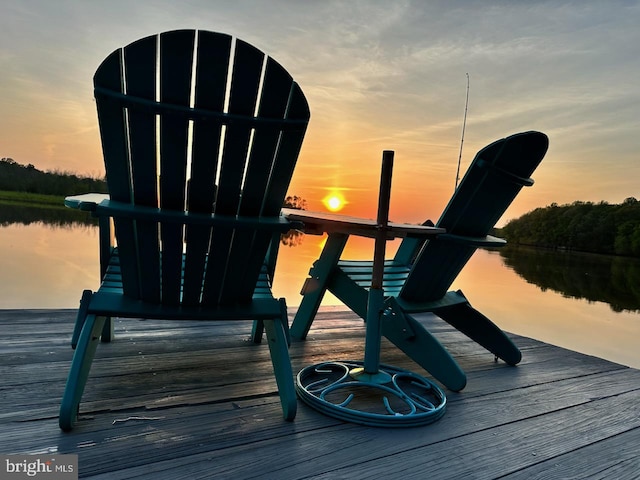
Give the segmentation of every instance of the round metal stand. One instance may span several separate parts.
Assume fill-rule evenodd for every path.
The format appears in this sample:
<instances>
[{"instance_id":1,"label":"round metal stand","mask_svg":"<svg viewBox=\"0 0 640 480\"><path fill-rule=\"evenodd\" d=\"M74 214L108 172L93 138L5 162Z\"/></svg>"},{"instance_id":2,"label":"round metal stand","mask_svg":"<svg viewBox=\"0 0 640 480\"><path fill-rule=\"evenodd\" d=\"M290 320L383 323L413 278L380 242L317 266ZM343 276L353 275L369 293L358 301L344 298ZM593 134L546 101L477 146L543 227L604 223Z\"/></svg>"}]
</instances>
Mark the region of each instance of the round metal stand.
<instances>
[{"instance_id":1,"label":"round metal stand","mask_svg":"<svg viewBox=\"0 0 640 480\"><path fill-rule=\"evenodd\" d=\"M330 361L306 367L299 372L296 380L296 389L299 397L311 407L327 415L346 421L376 427L411 427L429 424L439 419L445 413L446 397L444 393L437 385L425 378L411 372L386 365L380 365L378 373L372 378L362 375L363 363L350 361Z\"/></svg>"}]
</instances>

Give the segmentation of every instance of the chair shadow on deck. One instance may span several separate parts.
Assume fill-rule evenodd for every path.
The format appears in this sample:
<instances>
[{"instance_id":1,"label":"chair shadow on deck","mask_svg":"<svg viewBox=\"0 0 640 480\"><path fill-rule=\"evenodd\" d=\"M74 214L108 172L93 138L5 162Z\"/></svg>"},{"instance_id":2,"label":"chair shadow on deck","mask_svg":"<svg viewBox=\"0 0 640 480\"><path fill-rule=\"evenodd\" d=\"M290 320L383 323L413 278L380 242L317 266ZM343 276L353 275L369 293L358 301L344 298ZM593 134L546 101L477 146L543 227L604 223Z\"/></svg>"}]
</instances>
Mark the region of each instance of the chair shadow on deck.
<instances>
[{"instance_id":1,"label":"chair shadow on deck","mask_svg":"<svg viewBox=\"0 0 640 480\"><path fill-rule=\"evenodd\" d=\"M84 290L72 340L75 351L61 405L59 421L62 430L70 430L76 421L80 402L99 340L110 341L113 333L112 317L207 320L251 320L260 322L252 337L259 343L265 328L284 416L289 421L296 415L296 397L288 349L288 324L285 300L273 297L271 285L280 235L297 226L280 214L309 119L309 106L299 86L277 62L249 44L228 35L204 31L180 30L149 36L113 52L102 62L93 79L109 194L106 198L87 196L68 197L65 202L68 206L91 211L100 221L101 285L97 291ZM111 240L110 223L115 226L115 244Z\"/></svg>"}]
</instances>

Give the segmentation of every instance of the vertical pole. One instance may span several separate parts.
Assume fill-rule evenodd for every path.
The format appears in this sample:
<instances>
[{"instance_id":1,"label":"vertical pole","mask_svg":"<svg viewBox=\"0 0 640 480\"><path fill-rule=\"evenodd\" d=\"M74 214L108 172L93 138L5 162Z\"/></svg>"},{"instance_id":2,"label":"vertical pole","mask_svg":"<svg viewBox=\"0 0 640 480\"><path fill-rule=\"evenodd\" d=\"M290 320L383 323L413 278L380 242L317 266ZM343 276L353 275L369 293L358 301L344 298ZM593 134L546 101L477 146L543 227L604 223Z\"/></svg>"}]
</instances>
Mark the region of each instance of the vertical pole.
<instances>
[{"instance_id":1,"label":"vertical pole","mask_svg":"<svg viewBox=\"0 0 640 480\"><path fill-rule=\"evenodd\" d=\"M372 277L368 300L365 343L364 372L368 374L378 374L380 359L381 329L381 318L384 301L383 281L390 199L394 152L390 151L383 151L383 153L377 219L377 232L375 240Z\"/></svg>"}]
</instances>

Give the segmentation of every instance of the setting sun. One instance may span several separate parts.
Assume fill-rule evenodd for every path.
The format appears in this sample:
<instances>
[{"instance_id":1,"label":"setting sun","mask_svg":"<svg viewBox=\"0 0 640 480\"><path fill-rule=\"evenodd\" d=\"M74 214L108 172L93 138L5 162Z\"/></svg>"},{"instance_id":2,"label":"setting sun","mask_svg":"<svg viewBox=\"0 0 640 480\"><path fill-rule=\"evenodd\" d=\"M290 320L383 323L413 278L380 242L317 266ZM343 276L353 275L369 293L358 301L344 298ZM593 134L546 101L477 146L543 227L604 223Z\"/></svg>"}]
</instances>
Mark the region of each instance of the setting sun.
<instances>
[{"instance_id":1,"label":"setting sun","mask_svg":"<svg viewBox=\"0 0 640 480\"><path fill-rule=\"evenodd\" d=\"M343 197L339 194L333 193L323 199L323 203L328 210L335 212L340 210L345 206L345 201Z\"/></svg>"}]
</instances>

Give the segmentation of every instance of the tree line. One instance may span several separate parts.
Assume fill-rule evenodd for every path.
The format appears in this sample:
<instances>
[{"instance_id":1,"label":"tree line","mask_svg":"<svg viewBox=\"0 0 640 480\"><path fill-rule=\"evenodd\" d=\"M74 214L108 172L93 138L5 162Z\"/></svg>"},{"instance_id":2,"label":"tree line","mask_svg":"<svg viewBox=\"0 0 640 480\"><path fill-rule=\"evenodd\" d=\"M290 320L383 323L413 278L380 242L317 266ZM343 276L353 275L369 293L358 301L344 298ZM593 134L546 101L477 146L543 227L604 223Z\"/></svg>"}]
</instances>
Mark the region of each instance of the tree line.
<instances>
[{"instance_id":1,"label":"tree line","mask_svg":"<svg viewBox=\"0 0 640 480\"><path fill-rule=\"evenodd\" d=\"M510 221L503 228L495 230L497 234L505 238L513 245L525 245L557 249L640 257L640 201L630 196L620 204L598 203L577 201L571 204L561 205L554 203L546 207L538 208L516 219ZM57 171L41 171L31 164L23 165L10 158L1 158L0 163L0 190L60 196L66 196L89 192L108 193L105 179L98 178ZM284 207L306 209L306 200L296 195L285 198Z\"/></svg>"},{"instance_id":2,"label":"tree line","mask_svg":"<svg viewBox=\"0 0 640 480\"><path fill-rule=\"evenodd\" d=\"M40 194L63 196L92 192L107 193L106 181L103 179L77 175L72 173L56 171L41 171L31 164L25 165L20 164L11 158L1 158L0 163L0 190Z\"/></svg>"},{"instance_id":3,"label":"tree line","mask_svg":"<svg viewBox=\"0 0 640 480\"><path fill-rule=\"evenodd\" d=\"M610 204L606 202L595 203L577 201L571 204L563 205L552 204L546 207L536 209L507 223L503 228L497 230L498 235L503 236L512 245L522 245L597 253L640 257L640 202L633 197L629 197L620 204Z\"/></svg>"},{"instance_id":4,"label":"tree line","mask_svg":"<svg viewBox=\"0 0 640 480\"><path fill-rule=\"evenodd\" d=\"M23 165L10 158L1 158L0 163L0 190L25 193L64 196L74 195L91 192L100 193L108 193L106 180L87 176L81 176L71 173L55 171L40 171L33 164ZM285 197L283 207L305 210L307 205L305 199L296 195Z\"/></svg>"}]
</instances>

